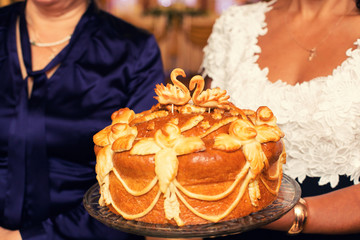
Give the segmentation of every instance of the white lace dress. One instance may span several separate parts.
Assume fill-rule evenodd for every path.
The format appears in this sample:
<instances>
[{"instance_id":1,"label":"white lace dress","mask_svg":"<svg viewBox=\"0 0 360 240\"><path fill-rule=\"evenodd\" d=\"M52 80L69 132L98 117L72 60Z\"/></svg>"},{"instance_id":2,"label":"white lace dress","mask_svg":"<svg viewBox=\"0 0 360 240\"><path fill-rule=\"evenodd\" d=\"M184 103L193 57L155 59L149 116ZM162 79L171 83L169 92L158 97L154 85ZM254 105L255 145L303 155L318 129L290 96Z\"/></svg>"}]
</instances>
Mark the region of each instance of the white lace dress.
<instances>
[{"instance_id":1,"label":"white lace dress","mask_svg":"<svg viewBox=\"0 0 360 240\"><path fill-rule=\"evenodd\" d=\"M332 75L321 77L293 86L280 81L272 83L267 79L268 69L261 69L257 63L257 54L261 53L261 49L257 45L257 37L267 33L265 13L271 10L272 2L261 2L254 4L231 7L219 18L215 24L207 45L204 49L205 56L203 61L204 73L213 79L212 87L219 87L227 90L232 102L241 108L256 110L259 106L266 105L273 111L278 120L278 124L285 133L285 144L287 155L287 163L284 167L285 173L301 182L307 177L320 177L319 186L329 183L332 188L338 185L340 175L349 176L354 183L359 183L360 171L360 48L349 49L346 53L348 57L341 65L334 69ZM355 42L355 46L360 46L360 39Z\"/></svg>"}]
</instances>

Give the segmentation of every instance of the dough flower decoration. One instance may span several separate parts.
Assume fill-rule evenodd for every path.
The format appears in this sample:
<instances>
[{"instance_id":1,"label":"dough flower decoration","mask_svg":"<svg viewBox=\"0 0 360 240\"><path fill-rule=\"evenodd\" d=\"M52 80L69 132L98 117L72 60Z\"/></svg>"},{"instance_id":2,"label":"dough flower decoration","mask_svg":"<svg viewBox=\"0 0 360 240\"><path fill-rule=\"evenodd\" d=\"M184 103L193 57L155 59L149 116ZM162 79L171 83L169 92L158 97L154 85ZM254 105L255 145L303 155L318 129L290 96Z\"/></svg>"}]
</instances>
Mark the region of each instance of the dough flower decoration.
<instances>
[{"instance_id":1,"label":"dough flower decoration","mask_svg":"<svg viewBox=\"0 0 360 240\"><path fill-rule=\"evenodd\" d=\"M251 201L254 206L257 206L258 199L260 198L260 192L257 178L263 170L269 168L269 162L260 144L272 141L279 141L284 135L280 129L276 125L276 120L270 109L266 107L259 108L255 117L254 116L255 124L251 121L246 119L237 119L236 121L232 122L229 128L229 134L222 133L215 137L213 148L229 152L235 151L241 149L244 154L247 161L250 165L250 170L252 177L248 188ZM260 125L255 125L260 123Z\"/></svg>"},{"instance_id":2,"label":"dough flower decoration","mask_svg":"<svg viewBox=\"0 0 360 240\"><path fill-rule=\"evenodd\" d=\"M106 146L113 143L114 140L121 136L125 136L129 132L125 131L121 131L126 129L134 132L132 133L137 135L134 128L129 129L129 123L135 118L135 114L133 110L131 110L128 108L123 108L116 111L111 115L112 124L111 122L111 124L100 131L93 136L93 141L95 145L102 147Z\"/></svg>"},{"instance_id":3,"label":"dough flower decoration","mask_svg":"<svg viewBox=\"0 0 360 240\"><path fill-rule=\"evenodd\" d=\"M144 155L155 154L155 171L158 181L160 190L164 195L165 199L164 204L165 214L168 219L174 219L180 227L183 223L179 216L180 212L179 205L176 195L176 187L174 183L174 180L177 174L178 166L179 162L177 156L196 152L205 150L205 143L198 137L186 137L181 135L181 131L176 124L169 122L156 132L154 138L145 138L136 143L130 151L130 154L135 155Z\"/></svg>"},{"instance_id":4,"label":"dough flower decoration","mask_svg":"<svg viewBox=\"0 0 360 240\"><path fill-rule=\"evenodd\" d=\"M241 147L247 160L250 164L250 168L254 176L259 175L263 168L269 166L268 160L264 152L261 148L261 143L273 141L275 142L280 140L284 135L280 129L276 125L274 117L268 118L267 116L271 110L266 107L262 107L257 112L257 123L261 122L261 125L254 125L251 120L243 119L237 119L236 121L232 122L229 128L229 134L223 133L218 135L215 139L213 148L229 152L239 150Z\"/></svg>"},{"instance_id":5,"label":"dough flower decoration","mask_svg":"<svg viewBox=\"0 0 360 240\"><path fill-rule=\"evenodd\" d=\"M176 78L180 75L183 77L186 77L185 71L179 68L175 68L170 74L170 78L173 84L168 84L165 86L162 84L157 84L155 90L155 94L156 92L157 96L153 97L158 100L159 103L164 105L168 104L177 105L184 105L188 103L191 99L190 92L188 88Z\"/></svg>"},{"instance_id":6,"label":"dough flower decoration","mask_svg":"<svg viewBox=\"0 0 360 240\"><path fill-rule=\"evenodd\" d=\"M99 151L97 155L95 170L97 174L97 179L99 183L101 195L99 202L100 206L101 205L111 204L111 196L109 190L109 173L113 170L113 166L112 159L114 152L120 152L130 150L136 137L138 133L136 126L130 127L129 124L135 117L135 113L131 110L127 108L123 108L113 113L111 117L112 121L112 124L106 127L93 136L93 140L96 145L102 147Z\"/></svg>"},{"instance_id":7,"label":"dough flower decoration","mask_svg":"<svg viewBox=\"0 0 360 240\"><path fill-rule=\"evenodd\" d=\"M227 94L226 90L222 90L219 88L208 89L204 91L205 82L203 78L199 75L195 75L190 81L189 88L191 91L194 90L194 92L192 96L192 100L195 105L210 108L228 108L229 103L228 100L231 97Z\"/></svg>"}]
</instances>

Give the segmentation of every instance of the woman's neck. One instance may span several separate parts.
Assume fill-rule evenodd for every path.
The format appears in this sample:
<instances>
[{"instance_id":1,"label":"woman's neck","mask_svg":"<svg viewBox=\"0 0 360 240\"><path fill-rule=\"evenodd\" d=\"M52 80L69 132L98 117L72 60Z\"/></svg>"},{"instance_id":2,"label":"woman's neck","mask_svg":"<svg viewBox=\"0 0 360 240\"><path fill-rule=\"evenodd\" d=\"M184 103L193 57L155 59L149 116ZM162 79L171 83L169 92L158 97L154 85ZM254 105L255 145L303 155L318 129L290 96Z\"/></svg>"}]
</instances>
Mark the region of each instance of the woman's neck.
<instances>
[{"instance_id":1,"label":"woman's neck","mask_svg":"<svg viewBox=\"0 0 360 240\"><path fill-rule=\"evenodd\" d=\"M53 0L49 1L33 0L27 0L25 12L28 25L32 30L37 32L41 37L50 39L51 34L55 40L61 35L65 33L67 34L71 34L84 12L85 12L88 5L88 0Z\"/></svg>"}]
</instances>

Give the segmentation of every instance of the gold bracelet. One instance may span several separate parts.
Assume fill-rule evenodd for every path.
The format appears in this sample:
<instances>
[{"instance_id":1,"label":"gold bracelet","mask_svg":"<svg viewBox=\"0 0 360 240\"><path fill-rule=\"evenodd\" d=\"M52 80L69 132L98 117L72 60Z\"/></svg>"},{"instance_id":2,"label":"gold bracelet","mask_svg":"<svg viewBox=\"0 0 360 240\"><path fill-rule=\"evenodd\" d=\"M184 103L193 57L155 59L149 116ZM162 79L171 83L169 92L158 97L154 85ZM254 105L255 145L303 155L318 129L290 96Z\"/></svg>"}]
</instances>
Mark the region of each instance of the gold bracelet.
<instances>
[{"instance_id":1,"label":"gold bracelet","mask_svg":"<svg viewBox=\"0 0 360 240\"><path fill-rule=\"evenodd\" d=\"M306 201L302 198L300 198L298 203L295 205L293 209L294 209L295 218L293 223L291 227L288 232L288 234L297 234L301 232L303 230L306 223L307 217L307 206Z\"/></svg>"}]
</instances>

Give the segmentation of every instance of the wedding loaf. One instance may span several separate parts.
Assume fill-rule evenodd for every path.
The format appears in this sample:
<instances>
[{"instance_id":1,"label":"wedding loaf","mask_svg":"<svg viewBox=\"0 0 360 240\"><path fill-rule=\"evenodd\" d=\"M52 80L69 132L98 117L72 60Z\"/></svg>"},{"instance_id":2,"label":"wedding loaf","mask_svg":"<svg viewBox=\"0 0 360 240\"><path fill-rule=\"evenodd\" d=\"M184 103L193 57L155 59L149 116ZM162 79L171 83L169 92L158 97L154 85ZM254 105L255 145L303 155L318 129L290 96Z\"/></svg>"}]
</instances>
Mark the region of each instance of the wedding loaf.
<instances>
[{"instance_id":1,"label":"wedding loaf","mask_svg":"<svg viewBox=\"0 0 360 240\"><path fill-rule=\"evenodd\" d=\"M282 178L282 165L286 160L285 148L282 139L284 135L277 125L275 116L267 106L261 106L256 111L240 109L230 102L226 91L218 88L204 90L204 79L198 75L191 78L188 88L176 78L180 75L185 76L184 70L177 68L172 71L171 76L172 84L157 85L155 89L159 103L147 111L136 114L129 108L121 108L110 116L113 123L94 135L95 152L97 157L96 170L101 195L99 201L100 206L107 206L113 213L121 215L125 219L157 224L174 224L179 226L211 223L239 218L260 210L271 204L277 198Z\"/></svg>"}]
</instances>

